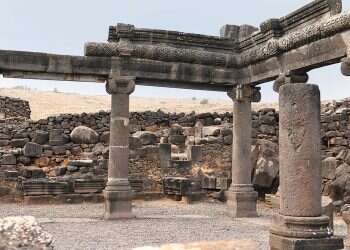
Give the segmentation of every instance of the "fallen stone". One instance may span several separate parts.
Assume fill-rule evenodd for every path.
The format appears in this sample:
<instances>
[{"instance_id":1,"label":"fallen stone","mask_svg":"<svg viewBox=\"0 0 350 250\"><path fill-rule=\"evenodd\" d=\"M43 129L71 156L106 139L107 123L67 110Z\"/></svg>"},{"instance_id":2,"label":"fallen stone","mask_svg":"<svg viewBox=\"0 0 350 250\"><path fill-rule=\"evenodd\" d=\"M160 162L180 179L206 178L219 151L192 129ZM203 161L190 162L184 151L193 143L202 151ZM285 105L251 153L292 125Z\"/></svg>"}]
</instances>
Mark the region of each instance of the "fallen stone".
<instances>
[{"instance_id":1,"label":"fallen stone","mask_svg":"<svg viewBox=\"0 0 350 250\"><path fill-rule=\"evenodd\" d=\"M170 144L178 145L182 145L185 144L186 140L186 136L182 135L170 135L168 139Z\"/></svg>"},{"instance_id":2,"label":"fallen stone","mask_svg":"<svg viewBox=\"0 0 350 250\"><path fill-rule=\"evenodd\" d=\"M42 145L46 144L49 140L49 133L45 131L38 130L34 132L32 141L38 144Z\"/></svg>"},{"instance_id":3,"label":"fallen stone","mask_svg":"<svg viewBox=\"0 0 350 250\"><path fill-rule=\"evenodd\" d=\"M84 126L79 126L75 128L74 128L70 135L72 141L77 144L95 144L99 141L99 137L98 133L94 130L88 127Z\"/></svg>"},{"instance_id":4,"label":"fallen stone","mask_svg":"<svg viewBox=\"0 0 350 250\"><path fill-rule=\"evenodd\" d=\"M134 150L138 149L142 147L142 144L140 138L134 136L130 136L129 139L129 146L130 150Z\"/></svg>"},{"instance_id":5,"label":"fallen stone","mask_svg":"<svg viewBox=\"0 0 350 250\"><path fill-rule=\"evenodd\" d=\"M53 240L52 236L48 233L43 231L43 230L36 221L34 217L28 216L23 216L21 217L7 217L0 220L0 249L44 249L54 249L51 245Z\"/></svg>"},{"instance_id":6,"label":"fallen stone","mask_svg":"<svg viewBox=\"0 0 350 250\"><path fill-rule=\"evenodd\" d=\"M16 157L16 156L12 154L4 154L1 159L0 161L1 165L16 165L17 162Z\"/></svg>"},{"instance_id":7,"label":"fallen stone","mask_svg":"<svg viewBox=\"0 0 350 250\"><path fill-rule=\"evenodd\" d=\"M75 172L79 170L79 167L75 166L68 165L67 168L68 171L71 172Z\"/></svg>"},{"instance_id":8,"label":"fallen stone","mask_svg":"<svg viewBox=\"0 0 350 250\"><path fill-rule=\"evenodd\" d=\"M83 167L93 167L93 160L70 160L68 163L68 165L72 166Z\"/></svg>"},{"instance_id":9,"label":"fallen stone","mask_svg":"<svg viewBox=\"0 0 350 250\"><path fill-rule=\"evenodd\" d=\"M135 133L131 136L138 138L141 142L142 145L153 145L157 143L157 137L154 133L147 131L139 131Z\"/></svg>"},{"instance_id":10,"label":"fallen stone","mask_svg":"<svg viewBox=\"0 0 350 250\"><path fill-rule=\"evenodd\" d=\"M29 143L29 139L27 138L22 138L20 139L12 139L10 143L11 147L18 148L20 148L23 147L28 141Z\"/></svg>"},{"instance_id":11,"label":"fallen stone","mask_svg":"<svg viewBox=\"0 0 350 250\"><path fill-rule=\"evenodd\" d=\"M43 169L40 168L35 166L28 166L30 167L25 167L22 169L22 173L21 173L23 177L28 178L34 178L32 179L39 178L45 178L46 176L46 175L43 170Z\"/></svg>"},{"instance_id":12,"label":"fallen stone","mask_svg":"<svg viewBox=\"0 0 350 250\"><path fill-rule=\"evenodd\" d=\"M321 168L322 178L330 179L331 180L335 178L336 169L338 164L338 162L336 158L332 157L325 158L322 162Z\"/></svg>"},{"instance_id":13,"label":"fallen stone","mask_svg":"<svg viewBox=\"0 0 350 250\"><path fill-rule=\"evenodd\" d=\"M106 131L102 133L100 137L100 140L102 143L109 144L110 138L110 132L108 131Z\"/></svg>"},{"instance_id":14,"label":"fallen stone","mask_svg":"<svg viewBox=\"0 0 350 250\"><path fill-rule=\"evenodd\" d=\"M37 143L29 142L24 146L23 152L24 156L31 157L40 157L43 151L43 147Z\"/></svg>"},{"instance_id":15,"label":"fallen stone","mask_svg":"<svg viewBox=\"0 0 350 250\"><path fill-rule=\"evenodd\" d=\"M216 126L211 126L209 127L203 127L202 130L202 136L205 137L211 136L215 136L215 137L220 135L221 128Z\"/></svg>"},{"instance_id":16,"label":"fallen stone","mask_svg":"<svg viewBox=\"0 0 350 250\"><path fill-rule=\"evenodd\" d=\"M49 144L52 146L61 146L69 142L69 136L68 136L65 134L63 129L54 129L50 131L49 138Z\"/></svg>"}]
</instances>

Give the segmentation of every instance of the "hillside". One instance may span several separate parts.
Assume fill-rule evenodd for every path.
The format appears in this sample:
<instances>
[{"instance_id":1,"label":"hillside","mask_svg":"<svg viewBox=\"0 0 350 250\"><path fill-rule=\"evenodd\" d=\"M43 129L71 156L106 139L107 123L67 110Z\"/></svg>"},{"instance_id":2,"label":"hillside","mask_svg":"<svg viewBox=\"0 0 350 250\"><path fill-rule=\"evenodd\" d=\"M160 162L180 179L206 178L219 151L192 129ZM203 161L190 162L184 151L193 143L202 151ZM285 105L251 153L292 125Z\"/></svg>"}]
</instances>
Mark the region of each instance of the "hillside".
<instances>
[{"instance_id":1,"label":"hillside","mask_svg":"<svg viewBox=\"0 0 350 250\"><path fill-rule=\"evenodd\" d=\"M61 93L52 91L46 92L28 89L24 89L14 88L10 89L4 88L0 88L0 95L19 98L29 101L32 112L31 118L35 120L62 113L69 113L96 112L100 110L110 110L110 96L85 96L77 94ZM173 99L151 98L137 97L131 96L130 109L132 111L144 111L148 110L155 111L160 109L166 112L190 112L194 111L198 113L205 112L216 112L220 113L225 112L232 112L232 102L228 100L209 100L208 104L201 104L201 99L194 100L190 99ZM268 107L276 107L276 104L266 103L261 103L257 104L254 104L254 109L258 109Z\"/></svg>"}]
</instances>

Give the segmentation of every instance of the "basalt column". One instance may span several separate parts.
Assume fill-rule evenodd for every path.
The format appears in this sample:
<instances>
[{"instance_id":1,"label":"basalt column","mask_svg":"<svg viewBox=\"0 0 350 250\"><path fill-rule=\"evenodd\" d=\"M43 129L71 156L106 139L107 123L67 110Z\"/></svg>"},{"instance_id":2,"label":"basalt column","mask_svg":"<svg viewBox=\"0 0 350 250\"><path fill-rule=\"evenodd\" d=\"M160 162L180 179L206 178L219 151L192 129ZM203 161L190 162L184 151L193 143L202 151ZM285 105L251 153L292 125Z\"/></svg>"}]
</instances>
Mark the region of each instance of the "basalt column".
<instances>
[{"instance_id":1,"label":"basalt column","mask_svg":"<svg viewBox=\"0 0 350 250\"><path fill-rule=\"evenodd\" d=\"M279 214L274 215L272 225L270 232L270 246L272 250L284 250L288 249L299 250L325 250L342 249L343 245L342 240L337 238L333 237L333 233L329 225L329 218L326 216L322 216L321 201L321 168L320 135L320 93L317 85L293 82L289 76L286 84L279 84L282 82L277 81L279 93L279 147L280 185L281 197ZM307 74L294 77L302 82L307 82Z\"/></svg>"},{"instance_id":2,"label":"basalt column","mask_svg":"<svg viewBox=\"0 0 350 250\"><path fill-rule=\"evenodd\" d=\"M257 199L257 192L254 191L251 181L252 164L251 161L251 146L252 126L251 101L256 102L260 101L260 95L259 88L251 87L248 85L239 85L231 92L227 93L234 103L233 108L233 139L232 162L232 184L230 188L226 193L229 210L229 214L234 217L256 217L257 215L256 205Z\"/></svg>"},{"instance_id":3,"label":"basalt column","mask_svg":"<svg viewBox=\"0 0 350 250\"><path fill-rule=\"evenodd\" d=\"M133 79L129 78L119 78L108 80L106 87L107 92L111 94L111 98L112 102L111 106L110 129L109 163L108 170L108 180L107 185L104 191L105 201L105 219L123 219L133 217L132 212L132 191L128 179L129 137L129 95L134 91L135 83Z\"/></svg>"}]
</instances>

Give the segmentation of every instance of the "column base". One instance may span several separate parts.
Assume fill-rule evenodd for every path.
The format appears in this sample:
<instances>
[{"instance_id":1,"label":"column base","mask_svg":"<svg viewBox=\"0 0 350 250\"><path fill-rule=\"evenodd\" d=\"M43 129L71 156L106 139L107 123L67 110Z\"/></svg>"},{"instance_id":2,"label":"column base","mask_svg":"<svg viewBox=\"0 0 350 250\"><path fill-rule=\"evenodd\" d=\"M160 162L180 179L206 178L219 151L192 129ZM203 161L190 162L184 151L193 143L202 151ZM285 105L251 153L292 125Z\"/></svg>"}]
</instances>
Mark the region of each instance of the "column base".
<instances>
[{"instance_id":1,"label":"column base","mask_svg":"<svg viewBox=\"0 0 350 250\"><path fill-rule=\"evenodd\" d=\"M132 203L133 193L130 186L128 179L114 179L108 181L106 188L104 191L105 203L105 208L104 219L109 220L127 219L136 218L132 213Z\"/></svg>"},{"instance_id":2,"label":"column base","mask_svg":"<svg viewBox=\"0 0 350 250\"><path fill-rule=\"evenodd\" d=\"M236 218L243 218L256 217L258 216L257 211L257 202L258 194L254 190L252 185L233 185L226 193L227 202L228 208L228 212L229 216Z\"/></svg>"},{"instance_id":3,"label":"column base","mask_svg":"<svg viewBox=\"0 0 350 250\"><path fill-rule=\"evenodd\" d=\"M270 250L337 250L342 249L344 248L343 243L343 239L338 237L332 237L320 239L311 239L293 238L289 238L281 236L271 234L270 237Z\"/></svg>"},{"instance_id":4,"label":"column base","mask_svg":"<svg viewBox=\"0 0 350 250\"><path fill-rule=\"evenodd\" d=\"M327 216L311 217L298 217L284 216L279 214L273 216L272 225L270 232L270 250L277 250L332 250L343 249L343 238L333 237L333 232L329 226L329 219Z\"/></svg>"}]
</instances>

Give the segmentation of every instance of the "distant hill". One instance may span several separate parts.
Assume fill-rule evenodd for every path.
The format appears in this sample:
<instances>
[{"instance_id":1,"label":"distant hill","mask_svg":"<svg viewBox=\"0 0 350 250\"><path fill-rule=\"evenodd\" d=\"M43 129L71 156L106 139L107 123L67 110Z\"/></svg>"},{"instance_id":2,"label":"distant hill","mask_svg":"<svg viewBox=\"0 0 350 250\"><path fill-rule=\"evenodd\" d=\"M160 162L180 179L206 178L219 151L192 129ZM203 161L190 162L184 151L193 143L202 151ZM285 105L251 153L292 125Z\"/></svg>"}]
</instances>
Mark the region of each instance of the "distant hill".
<instances>
[{"instance_id":1,"label":"distant hill","mask_svg":"<svg viewBox=\"0 0 350 250\"><path fill-rule=\"evenodd\" d=\"M110 110L110 96L85 96L76 94L64 93L53 91L39 91L26 88L17 87L12 89L2 88L0 90L0 95L2 96L17 97L29 101L32 112L31 116L34 121L52 115L63 113L69 113L96 112L102 110ZM208 104L202 99L171 99L153 98L135 97L131 96L130 109L132 111L145 111L149 110L154 111L160 109L166 112L186 112L186 113L194 111L197 113L210 112L216 112L220 113L225 112L232 112L232 102L228 100L208 100ZM258 104L254 104L254 109L258 109L268 107L272 107L276 108L278 104L264 103L260 103Z\"/></svg>"}]
</instances>

